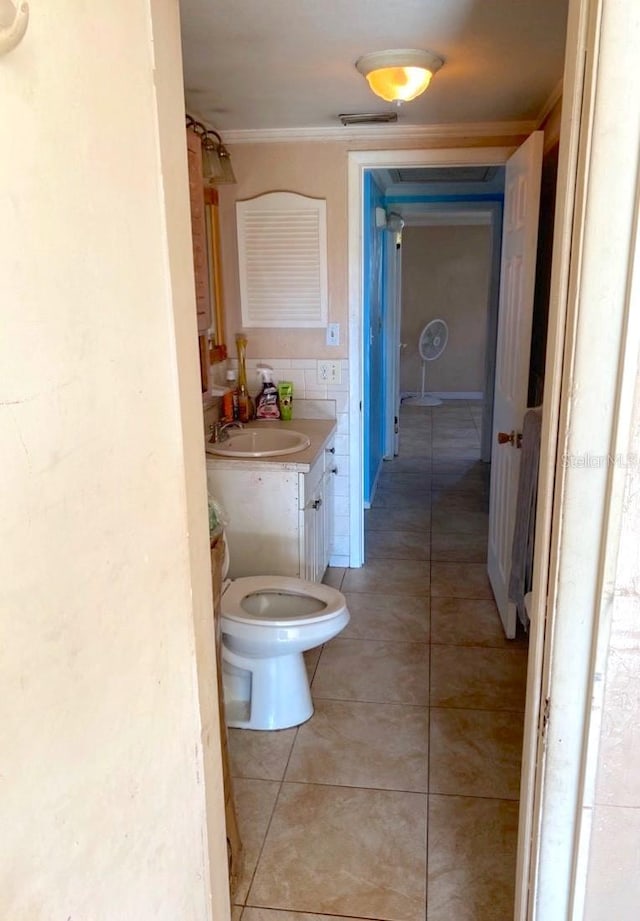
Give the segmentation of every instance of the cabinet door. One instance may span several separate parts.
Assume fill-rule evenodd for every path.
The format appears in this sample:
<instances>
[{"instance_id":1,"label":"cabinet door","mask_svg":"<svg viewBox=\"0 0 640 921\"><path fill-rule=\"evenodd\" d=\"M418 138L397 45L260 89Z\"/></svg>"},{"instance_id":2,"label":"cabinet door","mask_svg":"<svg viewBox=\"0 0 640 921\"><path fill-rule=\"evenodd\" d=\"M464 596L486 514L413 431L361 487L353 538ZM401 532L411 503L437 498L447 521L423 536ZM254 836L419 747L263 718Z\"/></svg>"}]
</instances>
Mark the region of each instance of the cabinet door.
<instances>
[{"instance_id":1,"label":"cabinet door","mask_svg":"<svg viewBox=\"0 0 640 921\"><path fill-rule=\"evenodd\" d=\"M241 461L231 467L228 462L214 463L207 463L208 491L220 501L228 518L225 528L230 557L229 577L233 579L249 575L281 575L297 577L302 576L299 555L299 505L297 473L280 469L276 466L256 468Z\"/></svg>"},{"instance_id":2,"label":"cabinet door","mask_svg":"<svg viewBox=\"0 0 640 921\"><path fill-rule=\"evenodd\" d=\"M334 499L334 487L335 477L338 471L337 464L334 456L329 450L326 455L326 463L324 479L324 492L323 497L324 519L324 546L322 578L326 569L329 564L333 543Z\"/></svg>"},{"instance_id":3,"label":"cabinet door","mask_svg":"<svg viewBox=\"0 0 640 921\"><path fill-rule=\"evenodd\" d=\"M194 267L198 332L205 332L211 324L211 307L209 277L209 264L202 163L202 150L200 137L189 128L187 134L188 163Z\"/></svg>"},{"instance_id":4,"label":"cabinet door","mask_svg":"<svg viewBox=\"0 0 640 921\"><path fill-rule=\"evenodd\" d=\"M317 574L318 535L317 531L318 511L313 504L316 500L311 500L305 509L303 515L303 545L302 578L311 581L318 581Z\"/></svg>"},{"instance_id":5,"label":"cabinet door","mask_svg":"<svg viewBox=\"0 0 640 921\"><path fill-rule=\"evenodd\" d=\"M301 491L304 501L302 513L301 566L305 578L311 581L320 581L324 574L325 567L323 563L325 552L325 513L324 490L324 458L321 456L308 474L301 475L302 482Z\"/></svg>"}]
</instances>

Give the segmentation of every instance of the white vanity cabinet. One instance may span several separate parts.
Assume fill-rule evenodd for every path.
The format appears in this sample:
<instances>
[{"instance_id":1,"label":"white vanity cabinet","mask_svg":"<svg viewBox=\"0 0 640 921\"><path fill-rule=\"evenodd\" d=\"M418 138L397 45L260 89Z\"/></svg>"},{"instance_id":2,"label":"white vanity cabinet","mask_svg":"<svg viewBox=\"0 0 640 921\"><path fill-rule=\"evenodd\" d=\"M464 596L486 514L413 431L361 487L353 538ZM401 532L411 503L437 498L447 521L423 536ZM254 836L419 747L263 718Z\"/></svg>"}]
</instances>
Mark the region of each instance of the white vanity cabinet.
<instances>
[{"instance_id":1,"label":"white vanity cabinet","mask_svg":"<svg viewBox=\"0 0 640 921\"><path fill-rule=\"evenodd\" d=\"M334 456L331 452L332 441L325 441L308 464L289 463L287 458L274 458L269 463L247 460L207 459L208 489L221 503L228 520L225 527L230 557L229 577L234 578L250 575L287 575L320 582L327 567L330 553Z\"/></svg>"}]
</instances>

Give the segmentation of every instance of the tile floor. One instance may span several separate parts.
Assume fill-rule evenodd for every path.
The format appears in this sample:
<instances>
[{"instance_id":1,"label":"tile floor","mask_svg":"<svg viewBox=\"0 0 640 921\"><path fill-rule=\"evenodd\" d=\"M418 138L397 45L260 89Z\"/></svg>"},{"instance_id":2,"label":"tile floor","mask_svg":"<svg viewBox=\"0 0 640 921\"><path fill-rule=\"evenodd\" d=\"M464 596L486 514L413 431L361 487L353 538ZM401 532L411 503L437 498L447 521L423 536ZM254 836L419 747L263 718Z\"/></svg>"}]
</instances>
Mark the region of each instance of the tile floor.
<instances>
[{"instance_id":1,"label":"tile floor","mask_svg":"<svg viewBox=\"0 0 640 921\"><path fill-rule=\"evenodd\" d=\"M307 658L316 713L303 727L277 732L230 731L230 745L239 822L245 848L244 869L233 907L235 921L311 921L354 917L382 921L509 921L512 917L522 728L527 654L525 640L505 641L485 572L489 470L479 460L480 405L461 401L433 408L403 406L399 457L383 466L373 506L366 514L367 564L360 570L329 570L325 579L345 592L352 619L342 634Z\"/></svg>"}]
</instances>

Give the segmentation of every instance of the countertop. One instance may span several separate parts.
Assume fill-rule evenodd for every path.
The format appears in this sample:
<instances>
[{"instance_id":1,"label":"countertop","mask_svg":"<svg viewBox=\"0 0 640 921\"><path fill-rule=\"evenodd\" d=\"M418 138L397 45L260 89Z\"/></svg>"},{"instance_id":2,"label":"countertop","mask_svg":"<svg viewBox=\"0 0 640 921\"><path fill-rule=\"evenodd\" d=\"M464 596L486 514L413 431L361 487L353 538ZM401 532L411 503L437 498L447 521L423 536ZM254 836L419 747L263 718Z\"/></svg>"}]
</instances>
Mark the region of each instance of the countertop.
<instances>
[{"instance_id":1,"label":"countertop","mask_svg":"<svg viewBox=\"0 0 640 921\"><path fill-rule=\"evenodd\" d=\"M241 464L248 469L278 466L284 470L294 471L305 473L309 471L335 433L337 425L335 419L327 420L293 418L291 421L270 421L266 420L254 421L245 425L244 429L265 428L263 427L288 429L301 432L310 438L310 446L296 454L276 455L260 458L239 458L223 457L207 453L206 458L207 465L225 469L236 468Z\"/></svg>"}]
</instances>

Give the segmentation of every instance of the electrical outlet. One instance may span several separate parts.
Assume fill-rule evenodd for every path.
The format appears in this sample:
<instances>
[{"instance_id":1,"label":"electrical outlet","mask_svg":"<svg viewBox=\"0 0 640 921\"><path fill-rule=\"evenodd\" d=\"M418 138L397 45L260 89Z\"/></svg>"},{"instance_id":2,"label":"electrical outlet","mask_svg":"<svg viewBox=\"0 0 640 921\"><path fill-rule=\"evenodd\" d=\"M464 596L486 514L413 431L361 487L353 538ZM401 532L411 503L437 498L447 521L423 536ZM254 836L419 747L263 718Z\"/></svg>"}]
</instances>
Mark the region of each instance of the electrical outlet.
<instances>
[{"instance_id":1,"label":"electrical outlet","mask_svg":"<svg viewBox=\"0 0 640 921\"><path fill-rule=\"evenodd\" d=\"M319 360L317 364L317 378L319 383L326 384L341 384L341 366L339 361L331 360Z\"/></svg>"},{"instance_id":2,"label":"electrical outlet","mask_svg":"<svg viewBox=\"0 0 640 921\"><path fill-rule=\"evenodd\" d=\"M340 323L331 323L327 325L326 336L326 344L329 346L338 346L340 339Z\"/></svg>"}]
</instances>

